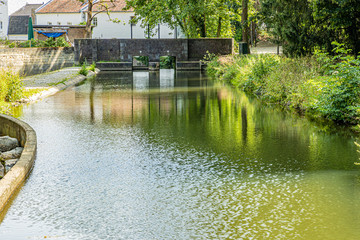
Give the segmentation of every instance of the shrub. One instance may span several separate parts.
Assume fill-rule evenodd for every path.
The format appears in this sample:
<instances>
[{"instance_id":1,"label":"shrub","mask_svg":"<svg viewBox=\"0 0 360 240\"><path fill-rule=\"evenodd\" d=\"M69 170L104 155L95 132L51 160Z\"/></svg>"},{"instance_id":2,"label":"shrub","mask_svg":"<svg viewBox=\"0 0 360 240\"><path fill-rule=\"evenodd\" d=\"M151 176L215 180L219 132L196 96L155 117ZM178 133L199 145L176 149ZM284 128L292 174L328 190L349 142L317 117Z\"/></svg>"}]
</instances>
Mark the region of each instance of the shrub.
<instances>
[{"instance_id":1,"label":"shrub","mask_svg":"<svg viewBox=\"0 0 360 240\"><path fill-rule=\"evenodd\" d=\"M89 66L88 70L95 72L96 64L97 63L93 63Z\"/></svg>"},{"instance_id":2,"label":"shrub","mask_svg":"<svg viewBox=\"0 0 360 240\"><path fill-rule=\"evenodd\" d=\"M331 120L351 123L355 123L359 121L360 115L359 108L360 110L360 59L348 54L350 50L344 48L343 44L334 43L335 47L333 51L337 55L331 56L322 52L316 52L317 59L321 65L320 70L326 77L322 87L322 94L318 95L318 100L315 106L316 110L320 112L325 117Z\"/></svg>"},{"instance_id":3,"label":"shrub","mask_svg":"<svg viewBox=\"0 0 360 240\"><path fill-rule=\"evenodd\" d=\"M317 50L314 57L288 58L275 55L254 55L225 58L217 58L209 62L207 70L210 75L218 79L231 84L249 93L258 95L265 101L279 104L283 106L315 117L319 117L333 121L338 122L354 124L358 123L360 119L360 59L348 54L350 50L345 49L343 44L335 43L334 56L328 54Z\"/></svg>"},{"instance_id":4,"label":"shrub","mask_svg":"<svg viewBox=\"0 0 360 240\"><path fill-rule=\"evenodd\" d=\"M79 69L79 74L86 76L88 75L88 71L86 62L85 61L82 65L80 71Z\"/></svg>"},{"instance_id":5,"label":"shrub","mask_svg":"<svg viewBox=\"0 0 360 240\"><path fill-rule=\"evenodd\" d=\"M63 37L59 37L55 39L53 38L49 38L44 41L40 40L33 39L17 43L13 42L10 45L9 43L9 48L19 47L23 48L36 47L70 47L70 45Z\"/></svg>"},{"instance_id":6,"label":"shrub","mask_svg":"<svg viewBox=\"0 0 360 240\"><path fill-rule=\"evenodd\" d=\"M23 95L23 87L22 82L18 74L13 73L12 71L6 70L0 70L0 101L5 102L13 102L21 99Z\"/></svg>"}]
</instances>

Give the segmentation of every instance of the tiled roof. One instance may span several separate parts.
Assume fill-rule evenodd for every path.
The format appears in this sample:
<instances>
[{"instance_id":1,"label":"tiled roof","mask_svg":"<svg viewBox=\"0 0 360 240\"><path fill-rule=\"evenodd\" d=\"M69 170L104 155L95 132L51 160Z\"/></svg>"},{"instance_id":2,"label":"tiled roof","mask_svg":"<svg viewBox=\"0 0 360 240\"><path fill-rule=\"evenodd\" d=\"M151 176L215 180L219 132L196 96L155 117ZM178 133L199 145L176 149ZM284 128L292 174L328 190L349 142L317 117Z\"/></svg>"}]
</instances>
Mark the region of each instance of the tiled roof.
<instances>
[{"instance_id":1,"label":"tiled roof","mask_svg":"<svg viewBox=\"0 0 360 240\"><path fill-rule=\"evenodd\" d=\"M28 34L28 30L29 16L10 16L9 21L8 33L9 35L14 34Z\"/></svg>"},{"instance_id":2,"label":"tiled roof","mask_svg":"<svg viewBox=\"0 0 360 240\"><path fill-rule=\"evenodd\" d=\"M44 4L26 4L26 5L22 7L12 14L9 16L31 16L32 10L35 10Z\"/></svg>"},{"instance_id":3,"label":"tiled roof","mask_svg":"<svg viewBox=\"0 0 360 240\"><path fill-rule=\"evenodd\" d=\"M46 3L40 8L38 10L36 13L76 13L87 10L87 3L81 3L80 1L76 0L51 0ZM105 9L102 5L107 5L109 9L110 12L117 12L124 11L123 9L126 5L126 1L124 0L114 0L112 3L110 0L106 0L102 1L98 0L94 5L93 10L95 12L100 10L101 9Z\"/></svg>"},{"instance_id":4,"label":"tiled roof","mask_svg":"<svg viewBox=\"0 0 360 240\"><path fill-rule=\"evenodd\" d=\"M110 12L118 12L125 11L124 9L126 6L126 1L124 0L115 0L112 2L108 0L105 0L101 2L99 0L98 2L94 4L93 11L96 12L101 10L105 10L107 5ZM87 7L87 5L85 8L86 11ZM130 11L132 10L128 10L126 11Z\"/></svg>"},{"instance_id":5,"label":"tiled roof","mask_svg":"<svg viewBox=\"0 0 360 240\"><path fill-rule=\"evenodd\" d=\"M81 8L85 7L87 5L77 0L51 0L46 3L40 8L38 9L36 13L75 13L80 12Z\"/></svg>"}]
</instances>

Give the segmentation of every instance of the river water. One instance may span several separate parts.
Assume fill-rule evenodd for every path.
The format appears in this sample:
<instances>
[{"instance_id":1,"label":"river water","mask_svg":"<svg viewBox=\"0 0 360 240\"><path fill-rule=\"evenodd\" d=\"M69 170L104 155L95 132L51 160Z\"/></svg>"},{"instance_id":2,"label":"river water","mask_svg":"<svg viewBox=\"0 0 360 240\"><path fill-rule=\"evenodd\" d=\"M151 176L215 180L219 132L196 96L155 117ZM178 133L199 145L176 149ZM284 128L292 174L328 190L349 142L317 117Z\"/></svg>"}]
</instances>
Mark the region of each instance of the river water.
<instances>
[{"instance_id":1,"label":"river water","mask_svg":"<svg viewBox=\"0 0 360 240\"><path fill-rule=\"evenodd\" d=\"M360 181L359 168L353 164L358 158L352 137L341 134L330 134L304 119L262 104L237 91L212 81L199 72L177 72L162 69L159 73L137 72L103 72L95 79L19 110L20 118L27 122L36 130L38 137L38 153L34 169L8 210L0 216L0 239L170 239L360 239Z\"/></svg>"}]
</instances>

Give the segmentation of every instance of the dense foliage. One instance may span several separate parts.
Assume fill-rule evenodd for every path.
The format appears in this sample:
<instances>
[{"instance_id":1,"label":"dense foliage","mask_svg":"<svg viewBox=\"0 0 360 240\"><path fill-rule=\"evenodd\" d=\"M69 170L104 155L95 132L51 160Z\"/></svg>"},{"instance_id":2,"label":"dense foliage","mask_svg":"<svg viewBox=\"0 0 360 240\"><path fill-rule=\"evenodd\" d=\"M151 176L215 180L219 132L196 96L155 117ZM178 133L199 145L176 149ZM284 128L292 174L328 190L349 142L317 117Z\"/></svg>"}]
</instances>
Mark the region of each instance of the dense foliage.
<instances>
[{"instance_id":1,"label":"dense foliage","mask_svg":"<svg viewBox=\"0 0 360 240\"><path fill-rule=\"evenodd\" d=\"M173 28L178 27L185 36L190 38L203 37L232 37L233 35L231 20L237 19L237 13L232 6L236 1L236 6L238 5L237 1L215 0L133 0L129 0L127 3L127 8L133 8L137 17L132 21L141 21L143 27L153 29L160 23L165 23Z\"/></svg>"},{"instance_id":2,"label":"dense foliage","mask_svg":"<svg viewBox=\"0 0 360 240\"><path fill-rule=\"evenodd\" d=\"M329 52L331 52L331 42L336 41L345 43L348 48L352 50L352 54L358 54L360 50L360 1L348 0L321 0L305 1L289 0L285 1L279 0L260 0L261 6L260 11L261 19L265 24L268 30L272 35L274 40L276 40L283 45L285 54L292 56L306 55L314 52L315 47L325 48Z\"/></svg>"},{"instance_id":3,"label":"dense foliage","mask_svg":"<svg viewBox=\"0 0 360 240\"><path fill-rule=\"evenodd\" d=\"M344 49L343 45L337 44L334 50L335 57L318 50L314 57L289 58L276 55L265 55L231 56L220 58L216 58L209 63L208 68L209 74L216 77L221 80L229 83L245 91L256 95L267 102L280 104L284 107L296 110L298 112L307 114L312 117L319 117L333 121L349 124L359 124L360 116L360 59L348 54L349 50Z\"/></svg>"},{"instance_id":4,"label":"dense foliage","mask_svg":"<svg viewBox=\"0 0 360 240\"><path fill-rule=\"evenodd\" d=\"M8 113L9 109L10 103L13 102L20 100L23 96L23 89L22 82L18 74L13 73L12 71L8 70L1 69L0 72L0 112L4 113Z\"/></svg>"}]
</instances>

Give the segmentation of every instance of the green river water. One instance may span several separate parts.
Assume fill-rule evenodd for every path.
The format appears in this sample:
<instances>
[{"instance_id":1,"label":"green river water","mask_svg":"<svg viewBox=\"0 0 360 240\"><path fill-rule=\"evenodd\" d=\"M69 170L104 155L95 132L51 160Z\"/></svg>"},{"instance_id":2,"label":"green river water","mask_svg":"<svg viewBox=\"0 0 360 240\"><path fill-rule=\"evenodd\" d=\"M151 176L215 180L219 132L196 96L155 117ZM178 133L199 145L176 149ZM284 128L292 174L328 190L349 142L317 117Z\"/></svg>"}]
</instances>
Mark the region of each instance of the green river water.
<instances>
[{"instance_id":1,"label":"green river water","mask_svg":"<svg viewBox=\"0 0 360 240\"><path fill-rule=\"evenodd\" d=\"M357 138L343 132L326 133L319 127L305 119L263 104L235 90L208 79L205 74L198 72L177 72L162 69L159 73L137 72L102 72L94 79L39 102L19 109L20 118L26 121L36 130L38 137L38 152L35 166L30 176L8 209L0 215L0 239L129 239L360 239L360 168L353 163L359 160L354 142Z\"/></svg>"}]
</instances>

